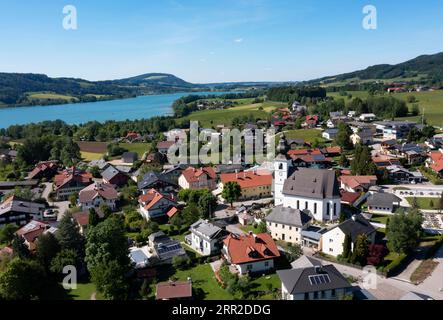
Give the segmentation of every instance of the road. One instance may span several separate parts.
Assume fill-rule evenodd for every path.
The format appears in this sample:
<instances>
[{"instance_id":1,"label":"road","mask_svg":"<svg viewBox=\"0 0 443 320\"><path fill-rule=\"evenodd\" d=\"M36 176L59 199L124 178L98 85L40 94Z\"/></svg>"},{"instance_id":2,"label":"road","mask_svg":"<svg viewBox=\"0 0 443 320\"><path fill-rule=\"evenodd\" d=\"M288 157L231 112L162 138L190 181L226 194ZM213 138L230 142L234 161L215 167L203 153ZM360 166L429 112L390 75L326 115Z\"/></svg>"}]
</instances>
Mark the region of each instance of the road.
<instances>
[{"instance_id":1,"label":"road","mask_svg":"<svg viewBox=\"0 0 443 320\"><path fill-rule=\"evenodd\" d=\"M66 211L69 210L69 201L66 201L54 202L49 199L49 196L52 190L52 183L48 182L44 183L45 187L44 191L42 193L42 197L47 200L48 204L56 208L54 209L58 211L58 215L57 220L60 221L63 217Z\"/></svg>"},{"instance_id":2,"label":"road","mask_svg":"<svg viewBox=\"0 0 443 320\"><path fill-rule=\"evenodd\" d=\"M235 202L234 201L233 205L235 209L233 210L228 210L229 206L228 204L221 204L220 202L214 213L214 217L218 219L220 219L234 216L236 213L236 209L242 206L244 206L248 207L253 205L254 204L265 204L273 201L273 198L263 198L261 199L252 200Z\"/></svg>"}]
</instances>

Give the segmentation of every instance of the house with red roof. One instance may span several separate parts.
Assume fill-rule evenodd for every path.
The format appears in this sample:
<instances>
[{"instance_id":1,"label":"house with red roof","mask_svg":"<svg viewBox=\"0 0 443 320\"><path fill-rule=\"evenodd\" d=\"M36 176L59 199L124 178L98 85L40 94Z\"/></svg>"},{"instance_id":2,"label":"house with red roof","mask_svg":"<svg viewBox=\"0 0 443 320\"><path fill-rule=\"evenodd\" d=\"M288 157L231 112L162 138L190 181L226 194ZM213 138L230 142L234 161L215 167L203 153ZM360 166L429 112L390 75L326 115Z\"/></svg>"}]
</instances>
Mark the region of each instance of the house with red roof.
<instances>
[{"instance_id":1,"label":"house with red roof","mask_svg":"<svg viewBox=\"0 0 443 320\"><path fill-rule=\"evenodd\" d=\"M235 182L239 184L241 188L242 192L241 200L254 199L258 199L272 196L272 184L273 178L271 172L245 171L244 172L228 173L220 175L221 185L222 189L226 183L231 182Z\"/></svg>"},{"instance_id":2,"label":"house with red roof","mask_svg":"<svg viewBox=\"0 0 443 320\"><path fill-rule=\"evenodd\" d=\"M240 274L244 274L260 272L265 272L274 268L274 260L280 257L280 253L274 241L270 235L266 233L256 235L251 233L246 235L242 235L230 234L223 242L223 249L222 251L226 260L236 268Z\"/></svg>"},{"instance_id":3,"label":"house with red roof","mask_svg":"<svg viewBox=\"0 0 443 320\"><path fill-rule=\"evenodd\" d=\"M429 154L429 158L426 165L435 172L441 176L443 176L443 153L438 151L434 152L432 152Z\"/></svg>"},{"instance_id":4,"label":"house with red roof","mask_svg":"<svg viewBox=\"0 0 443 320\"><path fill-rule=\"evenodd\" d=\"M359 193L367 191L370 187L378 185L377 184L377 177L375 176L352 176L344 175L346 176L342 176L339 178L341 185L341 189L342 189L349 192L355 192Z\"/></svg>"},{"instance_id":5,"label":"house with red roof","mask_svg":"<svg viewBox=\"0 0 443 320\"><path fill-rule=\"evenodd\" d=\"M135 132L128 132L125 138L124 139L130 142L138 141L142 140L142 136L139 133Z\"/></svg>"},{"instance_id":6,"label":"house with red roof","mask_svg":"<svg viewBox=\"0 0 443 320\"><path fill-rule=\"evenodd\" d=\"M177 213L173 208L177 208L177 203L173 198L166 196L154 189L150 189L144 194L139 197L138 201L141 214L148 220L155 218L165 217L166 216L171 217Z\"/></svg>"},{"instance_id":7,"label":"house with red roof","mask_svg":"<svg viewBox=\"0 0 443 320\"><path fill-rule=\"evenodd\" d=\"M33 220L28 223L19 229L15 234L23 238L25 243L31 252L32 251L36 250L38 237L48 232L55 233L56 228L52 228L49 224L35 220Z\"/></svg>"},{"instance_id":8,"label":"house with red roof","mask_svg":"<svg viewBox=\"0 0 443 320\"><path fill-rule=\"evenodd\" d=\"M184 189L200 190L203 189L214 190L216 187L216 182L217 176L214 169L212 167L196 168L192 167L188 167L187 169L183 171L178 180L179 186Z\"/></svg>"},{"instance_id":9,"label":"house with red roof","mask_svg":"<svg viewBox=\"0 0 443 320\"><path fill-rule=\"evenodd\" d=\"M310 115L306 116L306 121L302 124L303 127L308 128L313 128L317 127L319 120L319 119L318 115Z\"/></svg>"},{"instance_id":10,"label":"house with red roof","mask_svg":"<svg viewBox=\"0 0 443 320\"><path fill-rule=\"evenodd\" d=\"M54 184L56 195L57 200L67 200L69 196L73 193L77 193L92 183L92 174L84 171L79 170L74 167L72 167L61 172L54 177Z\"/></svg>"},{"instance_id":11,"label":"house with red roof","mask_svg":"<svg viewBox=\"0 0 443 320\"><path fill-rule=\"evenodd\" d=\"M57 174L59 168L59 164L58 160L54 160L50 161L46 161L37 163L34 168L28 175L27 179L32 180L39 180L43 179L50 180Z\"/></svg>"},{"instance_id":12,"label":"house with red roof","mask_svg":"<svg viewBox=\"0 0 443 320\"><path fill-rule=\"evenodd\" d=\"M91 208L99 208L102 204L108 206L112 210L116 210L116 203L119 197L118 193L114 185L100 182L96 182L83 189L79 192L79 203L84 211Z\"/></svg>"},{"instance_id":13,"label":"house with red roof","mask_svg":"<svg viewBox=\"0 0 443 320\"><path fill-rule=\"evenodd\" d=\"M177 142L174 141L162 141L157 143L156 148L158 152L165 155L167 154L169 149Z\"/></svg>"}]
</instances>

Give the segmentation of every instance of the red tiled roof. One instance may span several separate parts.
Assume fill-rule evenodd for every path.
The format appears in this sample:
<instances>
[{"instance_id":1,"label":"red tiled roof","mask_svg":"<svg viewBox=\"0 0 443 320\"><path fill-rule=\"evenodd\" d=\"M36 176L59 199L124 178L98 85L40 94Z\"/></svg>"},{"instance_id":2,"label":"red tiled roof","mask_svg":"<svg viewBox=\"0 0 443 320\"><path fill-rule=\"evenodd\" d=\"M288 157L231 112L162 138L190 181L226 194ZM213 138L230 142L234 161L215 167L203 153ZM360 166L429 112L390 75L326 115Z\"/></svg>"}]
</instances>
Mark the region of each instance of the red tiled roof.
<instances>
[{"instance_id":1,"label":"red tiled roof","mask_svg":"<svg viewBox=\"0 0 443 320\"><path fill-rule=\"evenodd\" d=\"M18 230L17 230L16 234L19 236L23 237L28 243L32 243L49 228L49 225L46 223L34 220L32 220L27 224Z\"/></svg>"},{"instance_id":2,"label":"red tiled roof","mask_svg":"<svg viewBox=\"0 0 443 320\"><path fill-rule=\"evenodd\" d=\"M443 153L439 152L431 152L430 155L429 155L432 161L431 168L432 169L437 172L439 172L443 170Z\"/></svg>"},{"instance_id":3,"label":"red tiled roof","mask_svg":"<svg viewBox=\"0 0 443 320\"><path fill-rule=\"evenodd\" d=\"M28 178L31 179L32 179L41 172L45 172L44 171L53 169L58 167L58 161L56 160L52 160L54 161L47 161L38 163L33 170L29 173Z\"/></svg>"},{"instance_id":4,"label":"red tiled roof","mask_svg":"<svg viewBox=\"0 0 443 320\"><path fill-rule=\"evenodd\" d=\"M87 226L89 223L89 212L78 212L73 214L73 218L76 220L79 225L83 226Z\"/></svg>"},{"instance_id":5,"label":"red tiled roof","mask_svg":"<svg viewBox=\"0 0 443 320\"><path fill-rule=\"evenodd\" d=\"M208 180L212 179L216 179L216 174L213 168L212 167L208 167L200 168L197 169L193 167L189 167L181 173L183 174L183 175L187 182L190 183L198 182L204 174L205 175L206 175Z\"/></svg>"},{"instance_id":6,"label":"red tiled roof","mask_svg":"<svg viewBox=\"0 0 443 320\"><path fill-rule=\"evenodd\" d=\"M162 199L166 198L174 203L175 201L166 197L165 196L154 189L150 189L147 193L140 196L139 198L139 202L147 211L151 208Z\"/></svg>"},{"instance_id":7,"label":"red tiled roof","mask_svg":"<svg viewBox=\"0 0 443 320\"><path fill-rule=\"evenodd\" d=\"M118 199L118 193L113 184L96 182L90 185L79 192L79 199L80 203L84 203L93 201L96 198L100 196L104 199L109 200L114 200Z\"/></svg>"},{"instance_id":8,"label":"red tiled roof","mask_svg":"<svg viewBox=\"0 0 443 320\"><path fill-rule=\"evenodd\" d=\"M167 216L170 218L172 218L176 213L177 215L178 209L175 207L171 207L171 209L167 212Z\"/></svg>"},{"instance_id":9,"label":"red tiled roof","mask_svg":"<svg viewBox=\"0 0 443 320\"><path fill-rule=\"evenodd\" d=\"M349 204L351 204L351 205L360 198L361 194L360 193L350 192L349 192L342 190L341 193L341 202Z\"/></svg>"},{"instance_id":10,"label":"red tiled roof","mask_svg":"<svg viewBox=\"0 0 443 320\"><path fill-rule=\"evenodd\" d=\"M156 293L156 300L171 299L184 298L188 298L192 297L192 284L190 281L182 282L170 282L166 282L157 284Z\"/></svg>"},{"instance_id":11,"label":"red tiled roof","mask_svg":"<svg viewBox=\"0 0 443 320\"><path fill-rule=\"evenodd\" d=\"M174 145L176 143L173 141L162 141L158 143L156 147L158 149L168 149Z\"/></svg>"},{"instance_id":12,"label":"red tiled roof","mask_svg":"<svg viewBox=\"0 0 443 320\"><path fill-rule=\"evenodd\" d=\"M82 184L86 185L90 184L90 183L92 179L92 174L85 172L80 171L75 168L70 168L72 169L65 170L61 172L57 175L54 178L54 182L57 188L59 188L72 181L77 181L81 183Z\"/></svg>"},{"instance_id":13,"label":"red tiled roof","mask_svg":"<svg viewBox=\"0 0 443 320\"><path fill-rule=\"evenodd\" d=\"M237 182L241 188L248 188L260 186L265 186L272 185L272 174L258 174L252 171L247 171L249 172L231 173L221 174L220 179L223 184L225 184L228 182Z\"/></svg>"},{"instance_id":14,"label":"red tiled roof","mask_svg":"<svg viewBox=\"0 0 443 320\"><path fill-rule=\"evenodd\" d=\"M340 176L340 181L351 188L355 188L362 185L367 184L376 183L377 181L377 177L375 176Z\"/></svg>"},{"instance_id":15,"label":"red tiled roof","mask_svg":"<svg viewBox=\"0 0 443 320\"><path fill-rule=\"evenodd\" d=\"M240 236L231 234L224 240L224 244L227 248L227 254L229 255L231 263L235 264L239 264L259 261L271 259L279 257L280 255L279 251L274 241L270 235L266 233L255 235L248 234Z\"/></svg>"}]
</instances>

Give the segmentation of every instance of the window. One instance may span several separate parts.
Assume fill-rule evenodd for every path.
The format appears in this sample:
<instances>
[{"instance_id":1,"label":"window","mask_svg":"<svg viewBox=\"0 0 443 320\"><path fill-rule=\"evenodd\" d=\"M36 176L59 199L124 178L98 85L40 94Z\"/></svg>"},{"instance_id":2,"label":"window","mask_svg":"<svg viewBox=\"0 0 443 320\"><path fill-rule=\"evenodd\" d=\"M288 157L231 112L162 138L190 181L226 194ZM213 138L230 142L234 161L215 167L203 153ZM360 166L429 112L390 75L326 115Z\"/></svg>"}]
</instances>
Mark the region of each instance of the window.
<instances>
[{"instance_id":1,"label":"window","mask_svg":"<svg viewBox=\"0 0 443 320\"><path fill-rule=\"evenodd\" d=\"M330 204L328 201L327 206L326 215L329 215L330 213Z\"/></svg>"},{"instance_id":2,"label":"window","mask_svg":"<svg viewBox=\"0 0 443 320\"><path fill-rule=\"evenodd\" d=\"M289 226L289 230L292 230L292 226Z\"/></svg>"},{"instance_id":3,"label":"window","mask_svg":"<svg viewBox=\"0 0 443 320\"><path fill-rule=\"evenodd\" d=\"M267 260L264 264L265 267L269 267L269 263Z\"/></svg>"},{"instance_id":4,"label":"window","mask_svg":"<svg viewBox=\"0 0 443 320\"><path fill-rule=\"evenodd\" d=\"M297 209L300 209L300 202L301 201L297 200Z\"/></svg>"},{"instance_id":5,"label":"window","mask_svg":"<svg viewBox=\"0 0 443 320\"><path fill-rule=\"evenodd\" d=\"M321 298L324 299L326 298L326 292L325 291L321 291Z\"/></svg>"},{"instance_id":6,"label":"window","mask_svg":"<svg viewBox=\"0 0 443 320\"><path fill-rule=\"evenodd\" d=\"M308 207L308 202L306 200L305 204L305 208L307 211Z\"/></svg>"},{"instance_id":7,"label":"window","mask_svg":"<svg viewBox=\"0 0 443 320\"><path fill-rule=\"evenodd\" d=\"M337 205L338 204L334 203L333 210L333 215L336 216L337 214Z\"/></svg>"},{"instance_id":8,"label":"window","mask_svg":"<svg viewBox=\"0 0 443 320\"><path fill-rule=\"evenodd\" d=\"M314 299L318 299L318 292L316 292L318 291L314 292Z\"/></svg>"},{"instance_id":9,"label":"window","mask_svg":"<svg viewBox=\"0 0 443 320\"><path fill-rule=\"evenodd\" d=\"M278 227L278 225L279 224L275 223L275 227Z\"/></svg>"},{"instance_id":10,"label":"window","mask_svg":"<svg viewBox=\"0 0 443 320\"><path fill-rule=\"evenodd\" d=\"M285 229L285 225L282 225L282 229Z\"/></svg>"},{"instance_id":11,"label":"window","mask_svg":"<svg viewBox=\"0 0 443 320\"><path fill-rule=\"evenodd\" d=\"M336 291L337 290L333 289L331 291L331 296L334 297L336 296Z\"/></svg>"},{"instance_id":12,"label":"window","mask_svg":"<svg viewBox=\"0 0 443 320\"><path fill-rule=\"evenodd\" d=\"M333 239L329 239L329 242L332 243L333 241Z\"/></svg>"},{"instance_id":13,"label":"window","mask_svg":"<svg viewBox=\"0 0 443 320\"><path fill-rule=\"evenodd\" d=\"M283 165L281 162L279 165L279 170L283 170Z\"/></svg>"},{"instance_id":14,"label":"window","mask_svg":"<svg viewBox=\"0 0 443 320\"><path fill-rule=\"evenodd\" d=\"M333 252L333 248L329 248L329 252Z\"/></svg>"},{"instance_id":15,"label":"window","mask_svg":"<svg viewBox=\"0 0 443 320\"><path fill-rule=\"evenodd\" d=\"M247 270L249 271L252 270L253 266L252 264L248 264L247 266Z\"/></svg>"},{"instance_id":16,"label":"window","mask_svg":"<svg viewBox=\"0 0 443 320\"><path fill-rule=\"evenodd\" d=\"M305 293L304 296L304 300L309 300L309 293Z\"/></svg>"}]
</instances>

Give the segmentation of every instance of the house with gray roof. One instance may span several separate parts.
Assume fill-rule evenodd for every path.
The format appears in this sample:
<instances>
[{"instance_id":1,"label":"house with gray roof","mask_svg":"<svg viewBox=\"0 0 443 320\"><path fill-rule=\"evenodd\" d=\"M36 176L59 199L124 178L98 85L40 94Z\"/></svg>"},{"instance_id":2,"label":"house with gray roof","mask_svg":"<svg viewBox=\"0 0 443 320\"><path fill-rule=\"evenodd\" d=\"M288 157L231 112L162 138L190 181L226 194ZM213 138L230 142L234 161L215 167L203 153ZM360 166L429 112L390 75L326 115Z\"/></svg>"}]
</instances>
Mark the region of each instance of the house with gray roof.
<instances>
[{"instance_id":1,"label":"house with gray roof","mask_svg":"<svg viewBox=\"0 0 443 320\"><path fill-rule=\"evenodd\" d=\"M401 199L395 195L391 193L375 193L368 197L367 204L369 213L384 214L392 214L396 209L400 207Z\"/></svg>"},{"instance_id":2,"label":"house with gray roof","mask_svg":"<svg viewBox=\"0 0 443 320\"><path fill-rule=\"evenodd\" d=\"M178 189L178 185L172 182L167 178L163 174L155 172L147 172L142 178L138 184L138 189L145 193L150 189L154 189L161 193L165 194L166 193L170 194Z\"/></svg>"},{"instance_id":3,"label":"house with gray roof","mask_svg":"<svg viewBox=\"0 0 443 320\"><path fill-rule=\"evenodd\" d=\"M187 255L185 251L180 242L172 239L163 232L159 231L150 235L148 238L148 251L151 255L149 257L149 265L169 264L172 263L173 257L179 256L186 257Z\"/></svg>"},{"instance_id":4,"label":"house with gray roof","mask_svg":"<svg viewBox=\"0 0 443 320\"><path fill-rule=\"evenodd\" d=\"M123 173L116 168L112 167L114 166L109 166L108 168L101 173L103 181L104 182L106 183L115 185L120 187L124 185L128 182L129 178L129 176Z\"/></svg>"},{"instance_id":5,"label":"house with gray roof","mask_svg":"<svg viewBox=\"0 0 443 320\"><path fill-rule=\"evenodd\" d=\"M279 270L277 272L282 284L282 300L337 300L351 292L352 286L346 278L332 265L327 265L323 266L319 265L309 267L286 270Z\"/></svg>"},{"instance_id":6,"label":"house with gray roof","mask_svg":"<svg viewBox=\"0 0 443 320\"><path fill-rule=\"evenodd\" d=\"M281 206L276 206L269 215L265 218L268 230L272 234L273 239L280 240L295 244L302 244L302 239L301 232L309 227L312 218L309 213L310 212Z\"/></svg>"},{"instance_id":7,"label":"house with gray roof","mask_svg":"<svg viewBox=\"0 0 443 320\"><path fill-rule=\"evenodd\" d=\"M206 220L202 220L202 219L191 225L190 229L191 233L187 236L185 240L187 244L204 256L210 256L216 254L220 252L223 246L223 241L229 233L225 230L213 224Z\"/></svg>"},{"instance_id":8,"label":"house with gray roof","mask_svg":"<svg viewBox=\"0 0 443 320\"><path fill-rule=\"evenodd\" d=\"M376 230L372 224L361 215L355 215L350 219L347 220L335 227L329 230L322 235L322 247L321 249L323 253L336 257L343 253L343 245L346 236L350 236L352 242L351 246L352 250L360 235L366 235L370 243L375 243Z\"/></svg>"},{"instance_id":9,"label":"house with gray roof","mask_svg":"<svg viewBox=\"0 0 443 320\"><path fill-rule=\"evenodd\" d=\"M293 262L291 264L292 269L297 269L308 268L316 266L321 266L322 264L322 262L321 261L305 255L302 255L302 256Z\"/></svg>"}]
</instances>

